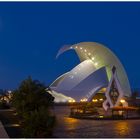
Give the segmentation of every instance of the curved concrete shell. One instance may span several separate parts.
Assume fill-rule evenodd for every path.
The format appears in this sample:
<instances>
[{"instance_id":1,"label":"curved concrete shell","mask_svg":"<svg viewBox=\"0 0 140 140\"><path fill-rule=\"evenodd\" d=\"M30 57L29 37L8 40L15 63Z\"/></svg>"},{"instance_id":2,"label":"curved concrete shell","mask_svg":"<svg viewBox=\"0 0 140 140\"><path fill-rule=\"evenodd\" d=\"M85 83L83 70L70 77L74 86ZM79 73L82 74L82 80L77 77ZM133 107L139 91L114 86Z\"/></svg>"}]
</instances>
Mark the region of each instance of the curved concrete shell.
<instances>
[{"instance_id":1,"label":"curved concrete shell","mask_svg":"<svg viewBox=\"0 0 140 140\"><path fill-rule=\"evenodd\" d=\"M108 83L108 80L106 71L105 67L99 68L101 69L96 70L91 60L85 60L78 65L69 72L61 76L51 85L51 89L59 93L63 93L64 95L69 96L76 100L76 101L80 101L80 99L85 98L87 98L89 101L93 95L99 90L104 87L107 87ZM60 82L57 82L58 81ZM55 84L56 83L58 84Z\"/></svg>"},{"instance_id":2,"label":"curved concrete shell","mask_svg":"<svg viewBox=\"0 0 140 140\"><path fill-rule=\"evenodd\" d=\"M68 75L69 72L65 73L57 78L50 86L51 87L57 87L58 85L59 84L60 84L63 79L64 79L66 75Z\"/></svg>"},{"instance_id":3,"label":"curved concrete shell","mask_svg":"<svg viewBox=\"0 0 140 140\"><path fill-rule=\"evenodd\" d=\"M60 49L57 55L57 57L64 52L71 49L75 50L78 55L81 62L85 61L86 60L90 60L90 62L92 62L93 67L93 71L97 70L103 67L105 67L107 72L108 79L110 80L111 76L111 70L113 66L115 66L117 70L117 73L118 79L122 88L125 97L126 96L130 96L131 94L130 86L129 83L126 72L125 71L123 66L119 60L112 51L105 47L105 46L98 43L92 42L84 42L76 44L75 44L71 46L64 47ZM64 88L68 89L71 88L71 85L68 85ZM82 69L86 69L85 71L89 69L89 68L85 66L86 67ZM65 83L67 80L65 81L64 79Z\"/></svg>"},{"instance_id":4,"label":"curved concrete shell","mask_svg":"<svg viewBox=\"0 0 140 140\"><path fill-rule=\"evenodd\" d=\"M62 103L68 102L69 100L73 100L73 98L66 96L61 93L59 93L55 91L50 91L52 92L48 92L55 98L54 101L54 102L59 103L61 102Z\"/></svg>"}]
</instances>

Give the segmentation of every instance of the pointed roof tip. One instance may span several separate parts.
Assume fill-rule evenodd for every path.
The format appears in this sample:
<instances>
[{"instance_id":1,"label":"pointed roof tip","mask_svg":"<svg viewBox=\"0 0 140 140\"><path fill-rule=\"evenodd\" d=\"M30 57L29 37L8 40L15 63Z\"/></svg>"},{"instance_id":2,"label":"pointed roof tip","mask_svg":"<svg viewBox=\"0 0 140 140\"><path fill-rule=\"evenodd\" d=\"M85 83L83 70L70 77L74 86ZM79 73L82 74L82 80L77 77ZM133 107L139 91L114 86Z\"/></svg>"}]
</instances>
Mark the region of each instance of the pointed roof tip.
<instances>
[{"instance_id":1,"label":"pointed roof tip","mask_svg":"<svg viewBox=\"0 0 140 140\"><path fill-rule=\"evenodd\" d=\"M65 45L61 47L58 52L56 56L56 59L64 52L68 50L68 48L69 50L72 45Z\"/></svg>"}]
</instances>

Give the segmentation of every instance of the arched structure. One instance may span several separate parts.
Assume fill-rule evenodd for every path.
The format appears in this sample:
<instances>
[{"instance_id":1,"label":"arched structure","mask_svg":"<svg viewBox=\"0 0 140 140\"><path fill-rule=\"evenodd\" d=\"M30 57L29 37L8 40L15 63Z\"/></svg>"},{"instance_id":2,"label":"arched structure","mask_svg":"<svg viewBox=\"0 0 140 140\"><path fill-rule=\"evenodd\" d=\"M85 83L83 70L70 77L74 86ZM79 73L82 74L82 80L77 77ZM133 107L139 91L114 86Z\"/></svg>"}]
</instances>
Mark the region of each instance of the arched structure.
<instances>
[{"instance_id":1,"label":"arched structure","mask_svg":"<svg viewBox=\"0 0 140 140\"><path fill-rule=\"evenodd\" d=\"M126 72L125 71L123 66L119 60L112 51L105 47L105 46L98 43L92 42L84 42L76 44L75 44L71 46L64 47L60 49L57 55L57 57L61 54L68 50L72 49L76 52L80 59L81 63L69 72L57 79L57 85L55 81L51 86L52 89L59 92L63 93L73 98L76 98L72 95L77 94L79 95L79 99L78 100L84 97L88 98L90 100L93 95L99 90L103 87L107 87L108 83L109 80L110 82L111 76L111 70L113 66L115 66L117 70L118 79L122 88L124 95L125 96L129 97L131 94L130 86L129 83ZM98 82L97 79L101 79ZM80 95L78 92L79 89L80 93Z\"/></svg>"}]
</instances>

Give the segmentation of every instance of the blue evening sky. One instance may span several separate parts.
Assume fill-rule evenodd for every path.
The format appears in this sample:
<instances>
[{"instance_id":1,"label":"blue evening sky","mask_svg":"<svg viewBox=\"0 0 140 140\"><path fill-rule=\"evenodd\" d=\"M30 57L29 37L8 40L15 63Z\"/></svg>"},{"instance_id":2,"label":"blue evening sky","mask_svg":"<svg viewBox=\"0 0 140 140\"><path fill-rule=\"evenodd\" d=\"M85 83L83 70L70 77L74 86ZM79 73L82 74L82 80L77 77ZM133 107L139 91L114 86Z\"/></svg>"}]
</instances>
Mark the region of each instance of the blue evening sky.
<instances>
[{"instance_id":1,"label":"blue evening sky","mask_svg":"<svg viewBox=\"0 0 140 140\"><path fill-rule=\"evenodd\" d=\"M73 51L66 52L57 59L55 59L57 52L62 46L87 41L99 42L109 47L119 58L123 64L128 75L131 87L140 87L140 17L140 3L125 3L121 2L115 3L116 2L109 3L111 2L102 3L104 2L92 3L62 2L58 3L54 2L38 3L29 3L31 2L23 3L21 2L17 3L1 2L0 5L0 88L9 89L13 89L17 87L21 81L31 75L34 79L38 79L48 85L60 75L70 70L79 63L79 59Z\"/></svg>"}]
</instances>

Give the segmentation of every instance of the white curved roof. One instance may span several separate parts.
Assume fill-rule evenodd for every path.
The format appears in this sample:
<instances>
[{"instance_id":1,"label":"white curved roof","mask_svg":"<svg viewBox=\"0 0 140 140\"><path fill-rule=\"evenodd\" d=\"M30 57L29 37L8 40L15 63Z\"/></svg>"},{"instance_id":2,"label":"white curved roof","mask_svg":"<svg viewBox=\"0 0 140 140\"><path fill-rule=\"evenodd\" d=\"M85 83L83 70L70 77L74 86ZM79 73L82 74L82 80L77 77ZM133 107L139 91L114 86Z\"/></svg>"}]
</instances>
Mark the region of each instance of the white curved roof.
<instances>
[{"instance_id":1,"label":"white curved roof","mask_svg":"<svg viewBox=\"0 0 140 140\"><path fill-rule=\"evenodd\" d=\"M114 53L103 45L99 44L100 43L90 42L83 42L81 43L75 44L71 46L64 47L60 49L57 55L57 57L64 52L71 49L75 50L79 57L81 62L85 61L86 60L90 60L91 63L92 61L94 71L100 69L102 67L106 67L108 77L109 81L111 77L111 70L113 66L115 66L117 70L117 74L118 78L119 81L123 91L125 95L126 96L130 96L131 94L130 86L129 83L126 72L125 71L123 66L119 60ZM86 67L85 65L85 72L88 68L87 65ZM66 87L66 88L70 88L68 84Z\"/></svg>"},{"instance_id":2,"label":"white curved roof","mask_svg":"<svg viewBox=\"0 0 140 140\"><path fill-rule=\"evenodd\" d=\"M92 98L100 89L108 86L108 80L106 71L105 67L103 67L93 72L84 79L76 86L70 91L73 91L74 93L72 95L73 98L77 99L77 101L79 101L79 96L80 98L81 99L85 98L88 99L90 102L92 99ZM77 95L78 95L79 95L78 98ZM74 96L75 94L76 96Z\"/></svg>"},{"instance_id":3,"label":"white curved roof","mask_svg":"<svg viewBox=\"0 0 140 140\"><path fill-rule=\"evenodd\" d=\"M89 99L90 101L90 97L94 95L96 92L97 91L104 87L106 87L108 84L108 80L106 71L105 67L103 67L97 70L94 68L93 64L90 60L86 60L82 62L68 73L65 76L60 82L60 85L59 83L55 86L51 86L51 89L57 92L63 93L64 95L69 96L76 100L76 101L80 101L80 99L85 98Z\"/></svg>"},{"instance_id":4,"label":"white curved roof","mask_svg":"<svg viewBox=\"0 0 140 140\"><path fill-rule=\"evenodd\" d=\"M83 80L92 73L96 70L96 69L93 64L90 60L86 60L82 62L74 68L68 73L67 74L62 81L58 83L57 88L60 92L62 90L60 89L67 90L71 90L76 86Z\"/></svg>"},{"instance_id":5,"label":"white curved roof","mask_svg":"<svg viewBox=\"0 0 140 140\"><path fill-rule=\"evenodd\" d=\"M50 91L52 92L48 92L54 97L55 97L54 102L58 103L62 103L63 102L64 103L70 101L68 100L73 100L73 98L66 96L61 93L59 93L55 91Z\"/></svg>"},{"instance_id":6,"label":"white curved roof","mask_svg":"<svg viewBox=\"0 0 140 140\"><path fill-rule=\"evenodd\" d=\"M58 86L59 83L60 85L60 83L69 72L68 72L66 73L65 73L60 76L49 86L54 87Z\"/></svg>"}]
</instances>

